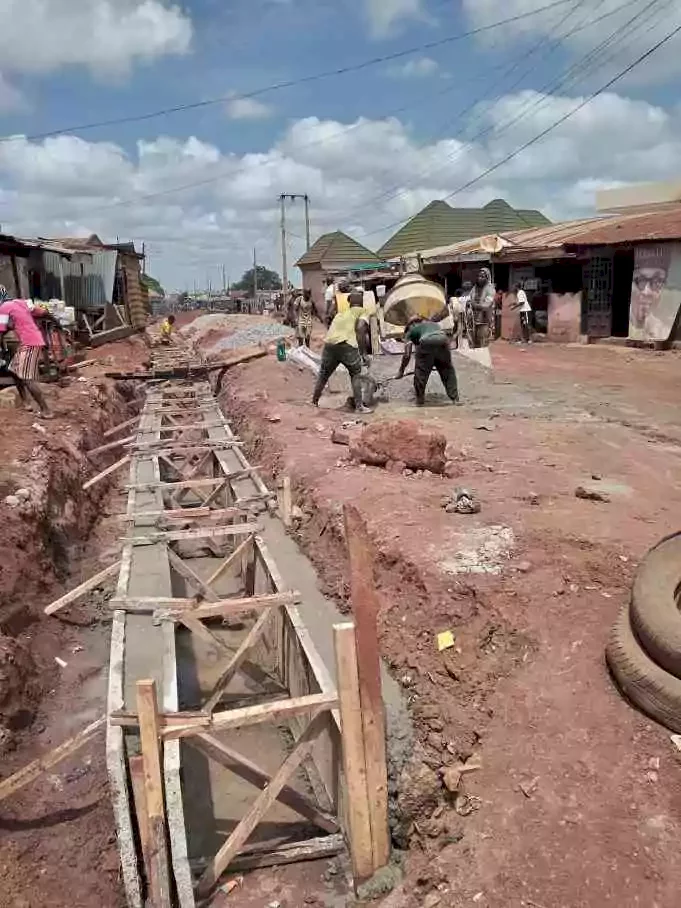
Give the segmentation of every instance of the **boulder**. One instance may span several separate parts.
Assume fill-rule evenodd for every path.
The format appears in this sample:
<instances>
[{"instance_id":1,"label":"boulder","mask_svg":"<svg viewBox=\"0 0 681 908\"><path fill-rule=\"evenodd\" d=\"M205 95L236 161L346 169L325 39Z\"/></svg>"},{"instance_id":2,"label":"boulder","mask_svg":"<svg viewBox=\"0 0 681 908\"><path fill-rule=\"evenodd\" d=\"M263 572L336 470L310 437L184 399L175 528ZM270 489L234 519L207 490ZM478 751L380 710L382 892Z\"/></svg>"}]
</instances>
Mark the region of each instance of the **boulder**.
<instances>
[{"instance_id":1,"label":"boulder","mask_svg":"<svg viewBox=\"0 0 681 908\"><path fill-rule=\"evenodd\" d=\"M354 458L369 465L384 467L390 462L402 462L408 469L427 471L440 474L444 472L446 461L446 439L443 433L424 428L417 422L408 420L374 423L365 427L358 439L351 440L351 452Z\"/></svg>"}]
</instances>

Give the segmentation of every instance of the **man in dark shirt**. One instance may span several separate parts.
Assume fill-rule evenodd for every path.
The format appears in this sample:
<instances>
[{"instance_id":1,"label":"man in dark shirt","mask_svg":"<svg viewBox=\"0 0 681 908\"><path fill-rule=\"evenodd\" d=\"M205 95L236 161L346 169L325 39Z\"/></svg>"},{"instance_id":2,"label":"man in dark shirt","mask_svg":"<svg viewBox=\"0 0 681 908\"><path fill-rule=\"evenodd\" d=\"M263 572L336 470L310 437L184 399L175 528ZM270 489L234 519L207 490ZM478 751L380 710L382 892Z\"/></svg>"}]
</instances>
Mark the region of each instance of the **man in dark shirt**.
<instances>
[{"instance_id":1,"label":"man in dark shirt","mask_svg":"<svg viewBox=\"0 0 681 908\"><path fill-rule=\"evenodd\" d=\"M414 351L415 361L414 386L417 405L423 406L426 388L431 372L437 370L449 398L455 403L459 402L457 378L450 351L448 339L443 329L433 322L417 316L411 318L405 330L405 338L406 346L397 378L402 378Z\"/></svg>"}]
</instances>

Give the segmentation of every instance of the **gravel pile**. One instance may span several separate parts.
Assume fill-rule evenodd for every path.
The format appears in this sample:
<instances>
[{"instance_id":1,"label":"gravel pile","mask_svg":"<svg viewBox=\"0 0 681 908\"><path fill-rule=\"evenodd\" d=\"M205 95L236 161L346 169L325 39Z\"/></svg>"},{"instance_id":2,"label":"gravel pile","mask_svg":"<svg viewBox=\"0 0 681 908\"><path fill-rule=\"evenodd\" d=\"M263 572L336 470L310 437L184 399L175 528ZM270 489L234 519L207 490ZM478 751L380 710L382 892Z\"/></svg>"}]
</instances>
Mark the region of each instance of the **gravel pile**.
<instances>
[{"instance_id":1,"label":"gravel pile","mask_svg":"<svg viewBox=\"0 0 681 908\"><path fill-rule=\"evenodd\" d=\"M283 337L291 336L294 332L292 328L276 323L266 322L262 324L246 327L225 338L216 340L210 347L210 353L216 353L254 345L272 343Z\"/></svg>"}]
</instances>

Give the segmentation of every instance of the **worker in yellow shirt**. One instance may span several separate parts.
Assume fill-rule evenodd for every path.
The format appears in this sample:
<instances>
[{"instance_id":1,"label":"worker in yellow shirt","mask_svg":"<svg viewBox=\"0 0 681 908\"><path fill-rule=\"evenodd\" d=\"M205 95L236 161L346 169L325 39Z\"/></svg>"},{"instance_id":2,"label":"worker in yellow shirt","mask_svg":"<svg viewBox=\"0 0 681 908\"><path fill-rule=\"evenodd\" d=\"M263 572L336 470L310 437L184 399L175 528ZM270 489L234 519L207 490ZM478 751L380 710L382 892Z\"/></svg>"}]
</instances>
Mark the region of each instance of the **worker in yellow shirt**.
<instances>
[{"instance_id":1,"label":"worker in yellow shirt","mask_svg":"<svg viewBox=\"0 0 681 908\"><path fill-rule=\"evenodd\" d=\"M317 407L323 390L332 375L339 365L344 365L350 374L356 411L362 413L372 412L363 404L361 379L362 361L360 349L366 350L366 337L368 330L365 311L363 307L363 294L359 292L351 292L348 299L349 308L335 316L327 333L322 354L319 375L314 389L312 401Z\"/></svg>"},{"instance_id":2,"label":"worker in yellow shirt","mask_svg":"<svg viewBox=\"0 0 681 908\"><path fill-rule=\"evenodd\" d=\"M161 343L168 346L171 342L174 331L175 320L176 320L174 315L169 315L162 324L161 329Z\"/></svg>"}]
</instances>

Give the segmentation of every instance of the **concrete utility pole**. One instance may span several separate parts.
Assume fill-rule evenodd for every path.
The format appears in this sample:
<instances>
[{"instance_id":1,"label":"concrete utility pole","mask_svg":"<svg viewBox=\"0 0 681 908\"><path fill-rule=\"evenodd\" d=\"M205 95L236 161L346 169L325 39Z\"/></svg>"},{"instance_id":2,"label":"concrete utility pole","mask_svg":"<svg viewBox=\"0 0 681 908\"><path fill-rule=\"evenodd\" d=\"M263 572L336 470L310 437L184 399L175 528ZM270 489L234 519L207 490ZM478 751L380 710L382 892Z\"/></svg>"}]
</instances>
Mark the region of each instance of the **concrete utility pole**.
<instances>
[{"instance_id":1,"label":"concrete utility pole","mask_svg":"<svg viewBox=\"0 0 681 908\"><path fill-rule=\"evenodd\" d=\"M253 275L254 295L254 299L257 303L258 286L257 271L256 250L254 246L253 253Z\"/></svg>"},{"instance_id":2,"label":"concrete utility pole","mask_svg":"<svg viewBox=\"0 0 681 908\"><path fill-rule=\"evenodd\" d=\"M308 194L291 194L284 193L280 194L281 215L282 266L283 298L284 310L286 306L288 294L287 260L286 243L286 200L293 202L297 199L303 199L305 208L306 234L306 247L309 252L310 246L310 217L309 212L310 200Z\"/></svg>"},{"instance_id":3,"label":"concrete utility pole","mask_svg":"<svg viewBox=\"0 0 681 908\"><path fill-rule=\"evenodd\" d=\"M223 289L223 293L227 291L226 275L226 271L224 263L222 266Z\"/></svg>"}]
</instances>

